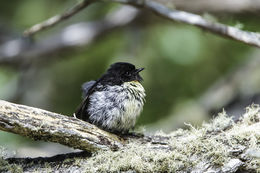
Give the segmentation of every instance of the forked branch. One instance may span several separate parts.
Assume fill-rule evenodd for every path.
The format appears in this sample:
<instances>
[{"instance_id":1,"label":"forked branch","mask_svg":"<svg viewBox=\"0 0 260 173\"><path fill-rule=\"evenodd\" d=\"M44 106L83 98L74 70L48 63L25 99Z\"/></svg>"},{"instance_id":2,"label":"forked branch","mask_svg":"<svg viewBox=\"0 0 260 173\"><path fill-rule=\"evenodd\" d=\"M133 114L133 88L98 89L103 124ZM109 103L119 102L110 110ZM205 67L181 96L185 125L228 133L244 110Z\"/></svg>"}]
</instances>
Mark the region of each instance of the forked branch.
<instances>
[{"instance_id":1,"label":"forked branch","mask_svg":"<svg viewBox=\"0 0 260 173\"><path fill-rule=\"evenodd\" d=\"M15 158L3 159L0 154L0 172L6 172L14 166L26 172L50 172L71 172L75 171L84 172L118 172L122 171L141 172L211 172L215 173L222 172L234 173L240 170L240 172L255 172L259 171L259 163L260 153L259 149L260 129L260 108L257 104L247 108L247 112L241 117L240 121L235 123L232 118L223 113L207 124L203 124L201 128L195 128L190 125L190 130L178 130L167 135L161 132L151 136L145 136L137 138L130 136L124 136L125 144L119 137L101 130L90 124L77 119L50 112L36 108L0 101L0 130L4 130L31 138L35 140L42 140L56 142L72 147L93 152L94 151L99 151L92 155L78 153L81 158L77 159L77 154L72 154L73 159L66 160L66 158L70 158L71 154L66 154L49 158L39 158L31 159L21 158L19 159Z\"/></svg>"},{"instance_id":2,"label":"forked branch","mask_svg":"<svg viewBox=\"0 0 260 173\"><path fill-rule=\"evenodd\" d=\"M260 34L254 32L244 31L235 27L230 26L219 23L214 23L209 21L205 19L199 15L193 14L188 12L171 9L162 4L152 0L103 0L106 2L115 2L127 4L132 5L138 7L149 9L159 15L163 17L171 20L193 25L215 34L233 39L244 43L250 45L260 48ZM84 0L74 7L60 15L55 16L41 23L37 24L33 26L29 29L23 33L28 36L36 33L44 29L52 26L72 16L89 5L90 3L97 2L92 0Z\"/></svg>"}]
</instances>

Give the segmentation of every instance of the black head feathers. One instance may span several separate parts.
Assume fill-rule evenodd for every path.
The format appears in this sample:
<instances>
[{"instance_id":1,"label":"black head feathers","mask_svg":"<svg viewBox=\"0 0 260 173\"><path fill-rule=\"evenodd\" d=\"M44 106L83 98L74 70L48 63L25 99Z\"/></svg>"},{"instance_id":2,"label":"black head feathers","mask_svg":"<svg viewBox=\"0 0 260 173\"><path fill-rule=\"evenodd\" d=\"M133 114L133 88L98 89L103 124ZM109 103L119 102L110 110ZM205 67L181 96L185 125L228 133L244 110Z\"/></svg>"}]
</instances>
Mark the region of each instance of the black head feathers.
<instances>
[{"instance_id":1,"label":"black head feathers","mask_svg":"<svg viewBox=\"0 0 260 173\"><path fill-rule=\"evenodd\" d=\"M140 82L143 80L139 73L140 72L145 69L143 68L136 69L136 67L132 64L124 62L118 62L113 64L112 64L105 74L102 78L103 80L113 84L121 84L124 82L136 81Z\"/></svg>"}]
</instances>

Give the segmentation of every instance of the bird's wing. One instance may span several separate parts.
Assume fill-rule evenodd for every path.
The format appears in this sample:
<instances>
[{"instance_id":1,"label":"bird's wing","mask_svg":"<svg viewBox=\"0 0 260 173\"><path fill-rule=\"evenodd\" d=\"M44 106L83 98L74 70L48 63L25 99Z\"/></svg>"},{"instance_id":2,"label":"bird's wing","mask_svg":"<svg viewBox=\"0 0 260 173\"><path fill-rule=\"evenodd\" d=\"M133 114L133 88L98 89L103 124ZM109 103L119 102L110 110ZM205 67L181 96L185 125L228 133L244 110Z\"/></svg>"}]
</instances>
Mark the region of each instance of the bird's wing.
<instances>
[{"instance_id":1,"label":"bird's wing","mask_svg":"<svg viewBox=\"0 0 260 173\"><path fill-rule=\"evenodd\" d=\"M97 82L93 80L92 81L86 82L83 84L81 88L82 88L82 94L83 100L88 94L88 92L92 86Z\"/></svg>"},{"instance_id":2,"label":"bird's wing","mask_svg":"<svg viewBox=\"0 0 260 173\"><path fill-rule=\"evenodd\" d=\"M89 97L94 91L94 89L97 84L97 82L95 81L88 81L90 82L85 82L82 86L82 90L83 100L76 110L74 114L74 117L76 117L85 121L88 121L89 116L87 110L89 101Z\"/></svg>"}]
</instances>

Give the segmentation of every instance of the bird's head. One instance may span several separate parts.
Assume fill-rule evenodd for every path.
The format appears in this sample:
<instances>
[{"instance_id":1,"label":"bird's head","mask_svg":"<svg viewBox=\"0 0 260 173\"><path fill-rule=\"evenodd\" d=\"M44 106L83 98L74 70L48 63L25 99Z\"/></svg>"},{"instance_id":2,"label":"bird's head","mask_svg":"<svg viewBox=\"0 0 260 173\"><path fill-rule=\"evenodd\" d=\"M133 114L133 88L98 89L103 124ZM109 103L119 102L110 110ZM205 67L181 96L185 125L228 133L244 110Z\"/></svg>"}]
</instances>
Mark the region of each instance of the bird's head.
<instances>
[{"instance_id":1,"label":"bird's head","mask_svg":"<svg viewBox=\"0 0 260 173\"><path fill-rule=\"evenodd\" d=\"M108 78L113 81L113 80L117 83L127 82L136 81L140 82L143 80L139 73L140 72L143 70L144 70L144 68L140 68L136 69L136 67L132 64L124 62L119 62L112 64L105 74L106 78Z\"/></svg>"}]
</instances>

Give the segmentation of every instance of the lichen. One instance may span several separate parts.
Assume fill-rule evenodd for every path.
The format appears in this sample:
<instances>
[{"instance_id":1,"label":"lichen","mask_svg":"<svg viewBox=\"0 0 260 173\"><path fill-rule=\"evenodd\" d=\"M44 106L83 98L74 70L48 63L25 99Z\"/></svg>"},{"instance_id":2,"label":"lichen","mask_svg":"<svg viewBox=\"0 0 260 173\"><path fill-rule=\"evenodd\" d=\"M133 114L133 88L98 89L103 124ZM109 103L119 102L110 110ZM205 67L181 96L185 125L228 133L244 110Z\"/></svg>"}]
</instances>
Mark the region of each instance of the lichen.
<instances>
[{"instance_id":1,"label":"lichen","mask_svg":"<svg viewBox=\"0 0 260 173\"><path fill-rule=\"evenodd\" d=\"M228 170L234 172L238 170L245 171L260 172L260 121L260 110L259 106L253 105L248 107L246 112L236 124L224 111L208 123L204 123L201 127L193 127L191 124L187 130L180 129L169 134L166 134L161 131L157 132L152 138L153 142L149 142L141 140L132 139L123 147L116 151L106 150L102 150L95 153L90 157L86 158L65 159L63 162L53 167L47 163L43 166L34 165L35 169L30 170L36 170L40 172L44 171L57 170L68 168L71 170L83 172L124 172L128 171L137 172L190 172L196 170L200 172L205 172L209 171L216 172L223 172ZM2 158L3 164L7 164Z\"/></svg>"},{"instance_id":2,"label":"lichen","mask_svg":"<svg viewBox=\"0 0 260 173\"><path fill-rule=\"evenodd\" d=\"M152 170L156 172L161 172L168 171L176 169L173 163L173 159L169 159L176 157L173 153L165 151L158 151L150 149L145 146L140 146L140 144L135 143L131 143L125 148L121 150L115 152L111 151L102 151L98 153L93 157L88 160L88 164L83 166L84 170L88 170L91 172L105 172L109 171L112 172L121 171L134 170L138 172L151 172ZM160 165L159 167L156 165Z\"/></svg>"},{"instance_id":3,"label":"lichen","mask_svg":"<svg viewBox=\"0 0 260 173\"><path fill-rule=\"evenodd\" d=\"M132 142L122 149L116 152L110 151L100 151L94 156L88 159L86 164L83 165L83 170L91 172L105 172L109 171L111 172L132 170L138 172L178 172L194 170L203 164L211 163L209 165L214 165L211 169L219 169L230 161L234 156L234 152L244 152L246 147L259 147L259 131L256 129L249 130L250 134L244 132L244 126L246 121L246 125L254 125L254 123L258 122L259 116L259 107L255 106L247 107L247 113L242 117L241 122L236 123L224 112L220 113L216 118L209 123L205 123L199 128L192 127L188 130L178 130L167 135L161 131L155 134L162 136L171 138L169 139L171 149L163 149L158 148L157 150L151 149L150 144L143 144L136 142ZM253 157L242 169L254 170L259 169L259 160Z\"/></svg>"},{"instance_id":4,"label":"lichen","mask_svg":"<svg viewBox=\"0 0 260 173\"><path fill-rule=\"evenodd\" d=\"M249 125L254 124L260 122L260 114L259 116L260 112L259 113L260 109L260 106L256 104L252 104L252 105L246 108L246 113L243 115L242 120L244 123L245 124Z\"/></svg>"},{"instance_id":5,"label":"lichen","mask_svg":"<svg viewBox=\"0 0 260 173\"><path fill-rule=\"evenodd\" d=\"M5 149L6 148L4 148L0 146L0 172L4 172L17 173L22 173L22 168L19 166L15 164L9 164L5 159L8 154L7 153Z\"/></svg>"},{"instance_id":6,"label":"lichen","mask_svg":"<svg viewBox=\"0 0 260 173\"><path fill-rule=\"evenodd\" d=\"M218 116L214 118L211 122L212 123L203 123L202 127L204 127L204 129L208 132L212 133L213 132L217 132L215 133L223 131L230 127L234 124L234 122L230 116L229 117L223 109L223 112L218 114Z\"/></svg>"}]
</instances>

